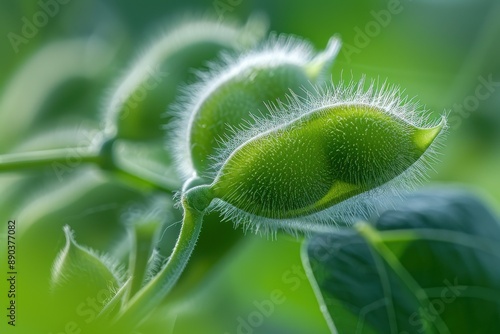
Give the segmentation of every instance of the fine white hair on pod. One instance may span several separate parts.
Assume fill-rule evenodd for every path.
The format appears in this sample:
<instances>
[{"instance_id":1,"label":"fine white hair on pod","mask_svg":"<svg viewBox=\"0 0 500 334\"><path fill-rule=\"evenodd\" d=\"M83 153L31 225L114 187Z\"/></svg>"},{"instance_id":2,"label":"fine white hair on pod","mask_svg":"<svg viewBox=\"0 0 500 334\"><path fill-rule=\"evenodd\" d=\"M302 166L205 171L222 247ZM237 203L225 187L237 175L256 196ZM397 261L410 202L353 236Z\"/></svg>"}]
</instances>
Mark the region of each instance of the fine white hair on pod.
<instances>
[{"instance_id":1,"label":"fine white hair on pod","mask_svg":"<svg viewBox=\"0 0 500 334\"><path fill-rule=\"evenodd\" d=\"M190 136L194 120L203 104L215 92L227 83L239 77L243 77L258 90L268 90L276 89L276 87L266 87L266 82L255 82L252 70L259 69L266 69L270 71L281 66L288 66L301 69L308 81L322 81L326 76L326 70L330 67L340 48L340 40L335 36L331 38L325 50L317 54L309 42L294 36L272 34L270 38L254 49L236 56L228 53L223 54L218 61L210 63L208 71L198 73L198 83L184 87L184 92L173 107L173 111L177 116L177 121L173 122L169 130L174 134L172 151L174 151L177 159L177 165L180 173L186 180L197 173L192 158L191 149L196 143L191 142ZM266 110L240 110L239 112L249 114L258 113ZM288 91L288 88L279 94L285 96ZM258 103L275 101L254 101ZM225 125L231 128L231 123ZM225 120L216 120L222 122ZM282 78L286 80L290 78Z\"/></svg>"},{"instance_id":2,"label":"fine white hair on pod","mask_svg":"<svg viewBox=\"0 0 500 334\"><path fill-rule=\"evenodd\" d=\"M119 121L128 117L128 108L142 101L142 96L137 90L144 86L144 82L155 74L167 77L170 73L164 72L162 63L167 62L185 52L192 52L191 48L198 45L206 48L211 45L217 49L223 50L228 49L242 51L255 45L263 36L267 29L267 23L265 19L259 16L251 16L244 26L226 19L223 24L215 18L207 15L199 15L187 14L168 21L168 24L160 26L152 34L151 41L142 48L128 67L109 90L102 106L102 115L104 131L108 137L115 136L119 131ZM127 105L129 99L135 95L135 100ZM191 71L191 68L185 68L186 72ZM163 113L165 105L161 110Z\"/></svg>"},{"instance_id":3,"label":"fine white hair on pod","mask_svg":"<svg viewBox=\"0 0 500 334\"><path fill-rule=\"evenodd\" d=\"M401 121L415 128L440 128L439 134L430 144L419 158L401 173L392 179L366 191L339 202L325 209L295 218L271 218L256 214L252 207L236 207L225 200L217 199L213 201L209 209L221 212L226 219L242 226L246 230L258 233L275 235L277 230L281 229L290 233L323 231L341 224L349 224L359 219L366 219L377 211L376 208L383 202L386 207L392 206L394 201L407 191L413 189L426 179L428 171L437 158L439 148L446 132L446 115L439 120L432 121L429 112L412 99L402 95L397 87L383 83L378 86L374 80L367 87L364 76L360 81L317 87L303 98L291 93L286 101L268 105L269 112L267 117L256 117L251 124L247 124L234 129L221 146L216 155L212 156L212 176L215 185L222 176L226 162L234 156L234 152L257 138L272 132L282 131L298 120L314 113L321 113L326 108L340 106L358 106L376 109L379 112ZM233 197L237 201L243 194L235 192ZM398 164L388 168L398 169ZM381 155L385 148L381 147Z\"/></svg>"}]
</instances>

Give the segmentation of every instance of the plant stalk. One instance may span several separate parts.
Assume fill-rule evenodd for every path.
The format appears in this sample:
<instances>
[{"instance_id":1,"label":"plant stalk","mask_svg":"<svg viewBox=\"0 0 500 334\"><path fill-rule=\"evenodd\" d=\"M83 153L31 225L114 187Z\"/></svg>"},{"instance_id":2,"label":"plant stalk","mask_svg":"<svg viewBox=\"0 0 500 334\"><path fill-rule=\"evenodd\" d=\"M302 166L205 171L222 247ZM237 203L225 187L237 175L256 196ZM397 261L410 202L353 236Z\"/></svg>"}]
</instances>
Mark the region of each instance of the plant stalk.
<instances>
[{"instance_id":1,"label":"plant stalk","mask_svg":"<svg viewBox=\"0 0 500 334\"><path fill-rule=\"evenodd\" d=\"M203 217L203 212L197 210L193 208L183 199L184 216L181 231L173 251L168 261L161 271L138 292L123 309L118 316L116 321L119 326L136 326L145 319L148 314L159 305L178 280L184 270L193 251L201 229Z\"/></svg>"},{"instance_id":2,"label":"plant stalk","mask_svg":"<svg viewBox=\"0 0 500 334\"><path fill-rule=\"evenodd\" d=\"M93 151L89 149L81 148L65 148L63 149L56 149L32 152L28 152L8 154L0 156L0 172L18 171L18 170L44 167L56 164L74 165L77 163L86 163L101 164L101 157L98 151Z\"/></svg>"},{"instance_id":3,"label":"plant stalk","mask_svg":"<svg viewBox=\"0 0 500 334\"><path fill-rule=\"evenodd\" d=\"M111 166L104 166L106 161L108 161L101 151L83 147L69 148L47 150L0 155L0 172L16 172L22 170L41 168L52 166L55 168L62 166L69 168L76 168L82 164L93 164L104 170L108 170L126 182L135 186L141 186L160 190L169 193L173 193L174 189L169 183L158 176L146 170L139 170L129 171L115 164Z\"/></svg>"},{"instance_id":4,"label":"plant stalk","mask_svg":"<svg viewBox=\"0 0 500 334\"><path fill-rule=\"evenodd\" d=\"M141 186L155 189L163 191L167 193L171 193L175 192L175 188L166 181L157 175L152 173L146 170L140 170L136 168L134 171L130 171L124 168L115 165L112 171L116 176L123 180L127 183L137 186Z\"/></svg>"}]
</instances>

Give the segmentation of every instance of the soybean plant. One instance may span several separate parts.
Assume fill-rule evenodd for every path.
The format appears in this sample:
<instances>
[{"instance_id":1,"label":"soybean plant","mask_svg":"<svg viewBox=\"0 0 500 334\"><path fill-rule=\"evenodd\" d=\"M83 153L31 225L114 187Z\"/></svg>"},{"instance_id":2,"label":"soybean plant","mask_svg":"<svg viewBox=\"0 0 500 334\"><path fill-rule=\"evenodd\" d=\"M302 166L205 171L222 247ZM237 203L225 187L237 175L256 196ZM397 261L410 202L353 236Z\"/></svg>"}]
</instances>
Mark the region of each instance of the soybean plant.
<instances>
[{"instance_id":1,"label":"soybean plant","mask_svg":"<svg viewBox=\"0 0 500 334\"><path fill-rule=\"evenodd\" d=\"M399 97L397 90L383 87L378 90L372 86L364 91L364 80L344 86L322 85L314 87L303 96L291 94L287 101L262 99L286 94L286 87L293 86L288 80L303 87L311 64L317 69L317 64L328 63L337 52L339 40L331 39L329 50L316 57L322 61L289 61L302 46L283 51L279 45L264 51L262 55L252 53L223 71L216 71L198 92L193 102L181 105L179 113L184 113L176 143L181 149L177 155L186 180L182 189L180 204L184 210L183 224L175 249L162 271L141 290L128 304L121 316L126 319L141 318L149 307L158 303L171 289L184 269L195 246L205 214L213 210L220 211L230 220L257 232L274 233L279 227L293 233L300 231L319 231L341 221L346 223L354 216L367 216L369 212L360 212L360 201L381 196L386 192L397 191L396 185L411 186L423 173L435 150L438 138L446 127L446 117L433 124L426 121L425 113L417 105ZM261 102L276 103L275 108L268 105L263 112L259 107ZM287 49L294 41L285 43Z\"/></svg>"},{"instance_id":2,"label":"soybean plant","mask_svg":"<svg viewBox=\"0 0 500 334\"><path fill-rule=\"evenodd\" d=\"M340 223L349 226L355 219L371 215L370 205L419 182L432 161L446 127L446 117L433 122L419 105L400 95L398 89L385 86L366 85L366 81L332 84L330 77L335 58L341 47L340 37L332 36L323 52L316 52L311 43L294 36L274 35L259 43L266 25L257 19L242 27L205 20L201 22L186 22L174 27L146 49L114 87L102 113L101 142L81 157L83 162L92 164L108 175L120 176L134 187L138 182L165 193L177 192L178 205L182 208L182 224L176 244L166 263L158 260L154 248L158 241L159 219L156 214L150 223L133 227L137 241L144 229L149 249L130 249L130 260L126 274L107 258L78 245L71 230L65 227L66 245L55 261L52 272L53 290L60 294L67 280L75 279L84 285L95 279L100 286L112 285L113 293L97 318L117 330L125 331L136 327L148 317L174 287L186 267L197 242L205 214L218 211L228 220L253 232L274 235L281 229L295 235L335 229ZM120 153L115 146L122 141L147 142L167 138L164 150L175 155L175 164L179 174L178 187L160 177L152 178L149 172L125 170L117 161ZM50 165L65 158L67 149L47 152L7 155L0 158L0 170L6 171ZM152 72L166 73L153 85L148 81ZM190 76L193 67L198 69L197 76Z\"/></svg>"}]
</instances>

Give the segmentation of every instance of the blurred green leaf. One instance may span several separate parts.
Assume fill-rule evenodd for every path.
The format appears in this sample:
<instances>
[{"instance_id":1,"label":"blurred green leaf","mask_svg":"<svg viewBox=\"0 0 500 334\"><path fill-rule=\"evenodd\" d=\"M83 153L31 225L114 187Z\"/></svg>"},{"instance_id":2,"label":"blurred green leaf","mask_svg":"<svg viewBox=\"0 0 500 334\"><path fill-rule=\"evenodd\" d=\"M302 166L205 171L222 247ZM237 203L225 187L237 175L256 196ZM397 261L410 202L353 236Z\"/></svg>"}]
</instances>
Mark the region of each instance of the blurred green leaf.
<instances>
[{"instance_id":1,"label":"blurred green leaf","mask_svg":"<svg viewBox=\"0 0 500 334\"><path fill-rule=\"evenodd\" d=\"M111 49L100 41L89 42L85 39L69 39L48 44L35 53L13 76L0 94L0 124L10 124L2 129L3 133L0 143L0 149L6 149L25 135L27 130L33 125L40 126L41 122L50 119L47 114L54 114L53 110L45 110L46 103L55 107L57 100L61 103L59 107L64 106L64 110L58 110L59 113L70 110L75 107L75 98L65 94L61 94L61 88L76 80L80 80L76 86L80 91L80 97L84 90L94 85L93 81L99 78L111 59ZM39 81L35 78L43 78L43 84ZM71 100L63 103L62 99Z\"/></svg>"},{"instance_id":2,"label":"blurred green leaf","mask_svg":"<svg viewBox=\"0 0 500 334\"><path fill-rule=\"evenodd\" d=\"M94 251L83 247L76 243L73 232L69 226L65 226L64 231L66 240L66 244L56 258L53 266L51 280L53 293L57 294L69 287L72 294L77 292L86 295L96 295L102 290L113 290L117 289L122 279L117 266L108 257L100 256Z\"/></svg>"},{"instance_id":3,"label":"blurred green leaf","mask_svg":"<svg viewBox=\"0 0 500 334\"><path fill-rule=\"evenodd\" d=\"M331 234L317 235L309 241L304 261L317 288L318 298L324 306L324 313L331 326L341 333L495 333L500 331L500 257L497 244L500 240L500 225L487 208L476 198L464 192L455 190L433 190L410 195L398 209L384 212L374 225L359 224L356 229L340 230Z\"/></svg>"},{"instance_id":4,"label":"blurred green leaf","mask_svg":"<svg viewBox=\"0 0 500 334\"><path fill-rule=\"evenodd\" d=\"M86 318L85 325L95 325L97 316L105 306L117 293L122 285L123 275L117 262L113 261L109 256L101 255L90 249L80 246L75 240L73 232L69 226L64 226L64 232L66 240L65 245L56 258L52 267L51 282L51 297L50 304L59 318L56 322L74 317L75 313Z\"/></svg>"}]
</instances>

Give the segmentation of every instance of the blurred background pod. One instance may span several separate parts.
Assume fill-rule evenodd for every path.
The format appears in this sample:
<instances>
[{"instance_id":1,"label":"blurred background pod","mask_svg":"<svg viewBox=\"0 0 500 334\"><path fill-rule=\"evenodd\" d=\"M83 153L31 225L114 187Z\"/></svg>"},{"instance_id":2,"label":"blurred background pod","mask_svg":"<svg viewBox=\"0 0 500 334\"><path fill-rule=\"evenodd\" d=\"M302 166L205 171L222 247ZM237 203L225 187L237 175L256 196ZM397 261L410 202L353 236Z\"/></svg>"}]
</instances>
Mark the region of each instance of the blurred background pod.
<instances>
[{"instance_id":1,"label":"blurred background pod","mask_svg":"<svg viewBox=\"0 0 500 334\"><path fill-rule=\"evenodd\" d=\"M167 108L174 99L178 92L181 84L195 79L193 68L202 68L221 51L240 51L253 46L264 34L267 28L267 24L261 17L253 16L247 22L245 26L224 22L220 22L214 19L196 17L189 17L170 24L168 29L147 48L131 66L129 70L117 82L106 104L104 112L104 131L108 137L136 140L158 139L164 136L162 126L165 122L163 115Z\"/></svg>"},{"instance_id":2,"label":"blurred background pod","mask_svg":"<svg viewBox=\"0 0 500 334\"><path fill-rule=\"evenodd\" d=\"M211 71L200 74L201 83L188 87L185 92L185 96L176 107L180 119L175 125L177 132L177 140L173 141L179 162L179 170L185 179L198 177L209 179L208 174L211 162L210 157L214 155L220 147L220 141L234 135L238 128L253 124L256 116L267 112L266 103L272 103L285 98L293 89L298 95L304 94L303 89L314 83L320 83L332 64L340 48L340 40L335 37L331 38L325 50L319 53L314 52L311 43L292 37L274 35L259 47L236 58L226 56L219 62L212 65Z\"/></svg>"}]
</instances>

